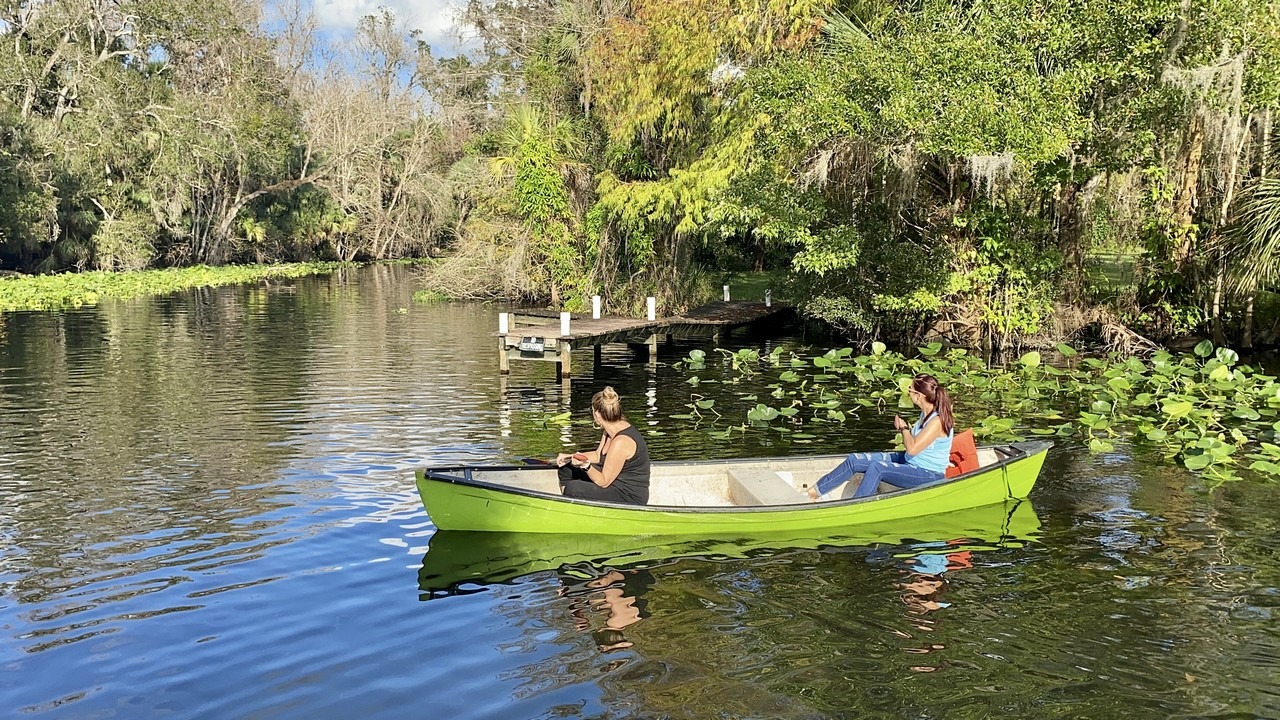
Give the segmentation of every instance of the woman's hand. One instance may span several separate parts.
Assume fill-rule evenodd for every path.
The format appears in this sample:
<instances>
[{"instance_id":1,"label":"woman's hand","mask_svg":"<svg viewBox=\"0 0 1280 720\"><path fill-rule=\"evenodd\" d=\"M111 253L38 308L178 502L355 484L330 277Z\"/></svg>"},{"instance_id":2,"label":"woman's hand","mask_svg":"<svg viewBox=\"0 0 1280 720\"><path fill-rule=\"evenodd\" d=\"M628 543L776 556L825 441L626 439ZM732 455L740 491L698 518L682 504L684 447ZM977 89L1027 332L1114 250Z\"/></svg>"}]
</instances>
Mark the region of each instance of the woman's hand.
<instances>
[{"instance_id":1,"label":"woman's hand","mask_svg":"<svg viewBox=\"0 0 1280 720\"><path fill-rule=\"evenodd\" d=\"M899 431L905 430L911 427L898 415L894 415L894 428Z\"/></svg>"},{"instance_id":2,"label":"woman's hand","mask_svg":"<svg viewBox=\"0 0 1280 720\"><path fill-rule=\"evenodd\" d=\"M573 460L573 454L559 453L556 457L554 462L556 466L561 467Z\"/></svg>"}]
</instances>

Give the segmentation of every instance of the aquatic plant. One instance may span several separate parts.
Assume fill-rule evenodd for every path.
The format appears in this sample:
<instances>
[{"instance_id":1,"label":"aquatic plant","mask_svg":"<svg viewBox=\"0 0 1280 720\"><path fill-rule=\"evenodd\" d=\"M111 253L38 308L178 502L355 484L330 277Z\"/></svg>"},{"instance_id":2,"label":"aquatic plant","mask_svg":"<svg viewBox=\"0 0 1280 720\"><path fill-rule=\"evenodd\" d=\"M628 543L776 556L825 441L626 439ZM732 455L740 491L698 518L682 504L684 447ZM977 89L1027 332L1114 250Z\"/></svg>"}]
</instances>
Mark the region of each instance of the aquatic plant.
<instances>
[{"instance_id":1,"label":"aquatic plant","mask_svg":"<svg viewBox=\"0 0 1280 720\"><path fill-rule=\"evenodd\" d=\"M745 392L738 397L748 408L745 417L718 413L711 419L697 410L711 408L704 389L691 397L692 412L674 418L717 423L722 417L738 424L710 431L713 438L726 439L734 432L757 432L770 428L797 443L812 442L816 425L843 422L862 413L886 414L911 408L906 390L914 373L932 373L959 399L957 422L990 441L1018 441L1033 436L1072 438L1098 453L1114 451L1116 440L1148 446L1214 484L1237 479L1239 467L1261 476L1280 477L1280 387L1276 377L1242 362L1235 351L1203 341L1187 356L1161 351L1146 359L1117 355L1084 358L1070 345L1059 345L1056 363L1047 363L1039 352L1029 352L1010 363L992 366L963 349L944 349L940 343L927 344L910 357L875 344L870 355L855 355L851 348L834 349L812 357L778 348L768 355L722 351L727 356L725 386L773 368L777 381L767 384L768 398ZM679 364L693 370L703 368L704 356L691 357ZM714 382L690 378L695 385Z\"/></svg>"},{"instance_id":2,"label":"aquatic plant","mask_svg":"<svg viewBox=\"0 0 1280 720\"><path fill-rule=\"evenodd\" d=\"M0 278L0 312L20 310L44 310L72 308L95 304L104 297L125 299L150 295L159 295L196 287L209 287L252 282L267 279L289 278L328 273L344 264L331 262L311 262L270 265L225 266L213 267L202 265L184 268L122 272L102 271Z\"/></svg>"}]
</instances>

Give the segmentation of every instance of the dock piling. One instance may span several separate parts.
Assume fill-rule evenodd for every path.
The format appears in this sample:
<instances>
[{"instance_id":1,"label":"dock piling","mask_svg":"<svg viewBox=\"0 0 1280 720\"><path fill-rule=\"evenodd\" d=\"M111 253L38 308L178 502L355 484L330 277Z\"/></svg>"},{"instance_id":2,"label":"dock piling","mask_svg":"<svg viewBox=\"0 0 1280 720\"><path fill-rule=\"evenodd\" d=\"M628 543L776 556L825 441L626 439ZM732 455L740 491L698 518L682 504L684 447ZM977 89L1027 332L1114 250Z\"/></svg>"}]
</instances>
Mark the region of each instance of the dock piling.
<instances>
[{"instance_id":1,"label":"dock piling","mask_svg":"<svg viewBox=\"0 0 1280 720\"><path fill-rule=\"evenodd\" d=\"M510 368L507 346L507 335L509 332L509 327L510 319L508 313L503 312L499 314L499 335L498 339L499 359L499 366L500 374L505 375L509 374Z\"/></svg>"},{"instance_id":2,"label":"dock piling","mask_svg":"<svg viewBox=\"0 0 1280 720\"><path fill-rule=\"evenodd\" d=\"M565 340L571 333L571 314L567 312L560 312L560 329L561 339L558 344L559 358L557 365L557 371L558 379L566 380L572 376L571 365L571 344Z\"/></svg>"}]
</instances>

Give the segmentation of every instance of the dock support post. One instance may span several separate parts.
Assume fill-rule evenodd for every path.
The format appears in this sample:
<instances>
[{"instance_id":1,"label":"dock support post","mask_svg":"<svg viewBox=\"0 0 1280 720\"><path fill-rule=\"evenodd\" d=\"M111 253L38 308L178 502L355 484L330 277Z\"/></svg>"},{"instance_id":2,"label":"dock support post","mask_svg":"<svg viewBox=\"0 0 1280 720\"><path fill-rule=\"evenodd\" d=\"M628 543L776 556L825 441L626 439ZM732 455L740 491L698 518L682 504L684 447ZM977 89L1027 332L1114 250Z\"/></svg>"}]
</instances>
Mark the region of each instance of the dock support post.
<instances>
[{"instance_id":1,"label":"dock support post","mask_svg":"<svg viewBox=\"0 0 1280 720\"><path fill-rule=\"evenodd\" d=\"M647 357L648 364L652 366L656 364L658 337L658 333L653 333L647 338L646 342L648 358ZM656 299L653 295L646 298L647 314L647 320L651 322L656 321Z\"/></svg>"},{"instance_id":2,"label":"dock support post","mask_svg":"<svg viewBox=\"0 0 1280 720\"><path fill-rule=\"evenodd\" d=\"M592 319L600 319L601 315L601 297L595 294L592 298Z\"/></svg>"},{"instance_id":3,"label":"dock support post","mask_svg":"<svg viewBox=\"0 0 1280 720\"><path fill-rule=\"evenodd\" d=\"M559 359L557 363L557 380L567 380L572 376L571 357L571 350L569 344L561 341L559 351Z\"/></svg>"},{"instance_id":4,"label":"dock support post","mask_svg":"<svg viewBox=\"0 0 1280 720\"><path fill-rule=\"evenodd\" d=\"M559 348L559 360L557 364L557 379L562 379L566 380L572 375L571 360L571 348L569 343L566 338L571 334L570 320L571 316L569 312L560 312L560 326L561 337L558 344Z\"/></svg>"},{"instance_id":5,"label":"dock support post","mask_svg":"<svg viewBox=\"0 0 1280 720\"><path fill-rule=\"evenodd\" d=\"M509 331L509 318L508 313L499 313L499 335L498 339L499 359L499 366L500 374L505 375L510 373L509 359L507 352L507 334Z\"/></svg>"},{"instance_id":6,"label":"dock support post","mask_svg":"<svg viewBox=\"0 0 1280 720\"><path fill-rule=\"evenodd\" d=\"M602 345L597 343L593 347L594 351L593 366L593 371L598 370L602 363Z\"/></svg>"}]
</instances>

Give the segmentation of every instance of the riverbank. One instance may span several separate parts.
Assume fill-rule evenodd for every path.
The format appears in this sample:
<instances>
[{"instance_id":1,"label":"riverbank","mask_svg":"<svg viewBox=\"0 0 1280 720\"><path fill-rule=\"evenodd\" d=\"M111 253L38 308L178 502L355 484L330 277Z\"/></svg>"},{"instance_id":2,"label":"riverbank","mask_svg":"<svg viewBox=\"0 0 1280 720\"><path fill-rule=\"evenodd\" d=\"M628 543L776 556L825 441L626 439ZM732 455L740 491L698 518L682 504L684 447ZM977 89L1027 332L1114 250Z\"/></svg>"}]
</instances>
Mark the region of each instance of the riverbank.
<instances>
[{"instance_id":1,"label":"riverbank","mask_svg":"<svg viewBox=\"0 0 1280 720\"><path fill-rule=\"evenodd\" d=\"M221 266L217 267L206 266L125 272L97 271L51 275L19 275L0 278L0 312L27 310L48 310L91 305L106 297L125 299L150 295L159 295L191 288L230 285L269 279L291 278L328 273L339 267L354 265L350 263L326 262L310 262L266 265Z\"/></svg>"}]
</instances>

